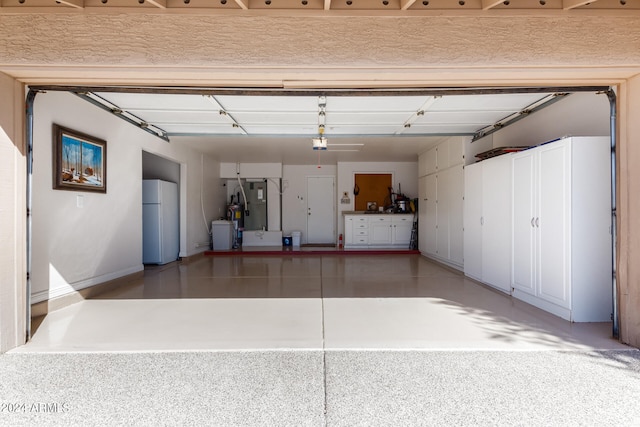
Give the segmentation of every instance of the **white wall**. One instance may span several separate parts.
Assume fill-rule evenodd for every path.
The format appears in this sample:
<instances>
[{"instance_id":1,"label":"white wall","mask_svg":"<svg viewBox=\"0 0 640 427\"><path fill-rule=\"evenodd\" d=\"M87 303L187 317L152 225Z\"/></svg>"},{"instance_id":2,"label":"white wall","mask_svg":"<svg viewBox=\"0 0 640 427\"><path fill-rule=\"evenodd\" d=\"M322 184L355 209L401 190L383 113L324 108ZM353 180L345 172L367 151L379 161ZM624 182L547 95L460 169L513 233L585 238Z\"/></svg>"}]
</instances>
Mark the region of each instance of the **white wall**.
<instances>
[{"instance_id":1,"label":"white wall","mask_svg":"<svg viewBox=\"0 0 640 427\"><path fill-rule=\"evenodd\" d=\"M71 94L59 92L50 92L37 95L35 104L33 198L33 234L32 302L37 302L142 270L142 215L141 192L143 150L181 164L181 256L189 256L207 249L208 234L200 203L200 193L202 188L207 222L216 217L218 208L225 205L223 187L219 184L219 163L191 150L168 143L145 132ZM107 141L107 194L52 190L52 122ZM78 207L78 197L82 198L83 207Z\"/></svg>"},{"instance_id":2,"label":"white wall","mask_svg":"<svg viewBox=\"0 0 640 427\"><path fill-rule=\"evenodd\" d=\"M344 233L344 224L342 212L354 210L355 200L353 189L355 182L355 174L360 173L388 173L392 174L392 179L393 188L397 190L400 183L403 192L407 197L412 198L418 197L418 162L416 157L416 162L338 162L337 169L337 185L336 183L338 234ZM342 204L339 202L344 192L348 192L351 204Z\"/></svg>"},{"instance_id":3,"label":"white wall","mask_svg":"<svg viewBox=\"0 0 640 427\"><path fill-rule=\"evenodd\" d=\"M301 231L301 244L307 243L306 228L307 230L307 198L314 196L307 194L307 177L330 176L336 177L338 168L334 165L327 165L320 168L313 165L283 165L283 231L285 235L289 235L293 231Z\"/></svg>"}]
</instances>

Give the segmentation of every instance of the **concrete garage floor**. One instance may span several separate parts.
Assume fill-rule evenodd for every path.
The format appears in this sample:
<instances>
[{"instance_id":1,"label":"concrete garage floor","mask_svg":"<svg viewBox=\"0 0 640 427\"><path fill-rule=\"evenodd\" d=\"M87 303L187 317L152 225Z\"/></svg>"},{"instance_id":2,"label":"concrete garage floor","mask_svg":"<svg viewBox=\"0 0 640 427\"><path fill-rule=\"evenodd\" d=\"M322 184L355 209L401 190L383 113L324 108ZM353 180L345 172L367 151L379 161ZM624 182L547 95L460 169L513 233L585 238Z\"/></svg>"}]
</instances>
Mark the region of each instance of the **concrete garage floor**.
<instances>
[{"instance_id":1,"label":"concrete garage floor","mask_svg":"<svg viewBox=\"0 0 640 427\"><path fill-rule=\"evenodd\" d=\"M0 425L289 425L332 426L375 425L640 425L640 353L609 338L611 324L572 324L469 280L418 255L357 256L307 255L275 257L243 256L209 257L190 264L176 264L149 270L141 282L48 314L28 344L0 357L0 403Z\"/></svg>"}]
</instances>

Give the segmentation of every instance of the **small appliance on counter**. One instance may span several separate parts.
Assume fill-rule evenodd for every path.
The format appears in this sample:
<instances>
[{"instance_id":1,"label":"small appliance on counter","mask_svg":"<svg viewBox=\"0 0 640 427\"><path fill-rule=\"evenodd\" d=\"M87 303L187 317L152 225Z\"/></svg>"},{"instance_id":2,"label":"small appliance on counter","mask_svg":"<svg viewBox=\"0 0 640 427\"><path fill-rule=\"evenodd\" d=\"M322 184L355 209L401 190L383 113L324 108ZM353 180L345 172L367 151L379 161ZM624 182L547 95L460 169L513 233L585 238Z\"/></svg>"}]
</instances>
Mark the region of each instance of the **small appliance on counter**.
<instances>
[{"instance_id":1,"label":"small appliance on counter","mask_svg":"<svg viewBox=\"0 0 640 427\"><path fill-rule=\"evenodd\" d=\"M398 192L394 192L392 187L388 188L389 192L389 196L390 204L385 207L385 212L396 213L408 213L412 212L410 205L411 199L406 196L401 192L401 188L399 183Z\"/></svg>"}]
</instances>

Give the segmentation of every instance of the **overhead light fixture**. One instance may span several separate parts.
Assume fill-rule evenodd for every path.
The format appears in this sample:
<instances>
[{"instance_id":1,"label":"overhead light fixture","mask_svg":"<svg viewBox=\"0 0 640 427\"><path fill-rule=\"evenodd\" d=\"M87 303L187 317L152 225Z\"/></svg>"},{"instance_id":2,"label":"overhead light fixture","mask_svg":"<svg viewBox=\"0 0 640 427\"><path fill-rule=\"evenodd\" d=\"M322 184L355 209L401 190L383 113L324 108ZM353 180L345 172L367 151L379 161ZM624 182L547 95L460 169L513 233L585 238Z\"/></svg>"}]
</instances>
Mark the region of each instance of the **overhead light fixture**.
<instances>
[{"instance_id":1,"label":"overhead light fixture","mask_svg":"<svg viewBox=\"0 0 640 427\"><path fill-rule=\"evenodd\" d=\"M327 138L323 137L312 138L312 144L313 150L326 150L327 148Z\"/></svg>"}]
</instances>

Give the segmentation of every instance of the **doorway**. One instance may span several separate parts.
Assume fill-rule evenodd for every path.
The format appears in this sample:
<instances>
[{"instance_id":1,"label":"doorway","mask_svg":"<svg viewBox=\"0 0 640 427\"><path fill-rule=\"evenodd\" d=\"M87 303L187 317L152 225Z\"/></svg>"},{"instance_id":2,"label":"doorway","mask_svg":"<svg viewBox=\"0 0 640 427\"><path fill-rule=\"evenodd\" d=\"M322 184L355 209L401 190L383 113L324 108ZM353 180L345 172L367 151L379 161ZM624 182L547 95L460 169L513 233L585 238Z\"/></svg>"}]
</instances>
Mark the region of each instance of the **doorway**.
<instances>
[{"instance_id":1,"label":"doorway","mask_svg":"<svg viewBox=\"0 0 640 427\"><path fill-rule=\"evenodd\" d=\"M322 176L320 177L307 177L307 244L335 244L335 184L333 176Z\"/></svg>"},{"instance_id":2,"label":"doorway","mask_svg":"<svg viewBox=\"0 0 640 427\"><path fill-rule=\"evenodd\" d=\"M142 154L143 208L142 222L143 234L143 264L164 264L174 261L179 258L181 251L181 240L182 228L181 221L181 164L143 150Z\"/></svg>"}]
</instances>

